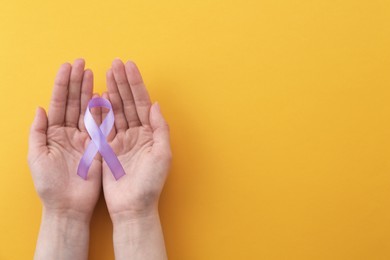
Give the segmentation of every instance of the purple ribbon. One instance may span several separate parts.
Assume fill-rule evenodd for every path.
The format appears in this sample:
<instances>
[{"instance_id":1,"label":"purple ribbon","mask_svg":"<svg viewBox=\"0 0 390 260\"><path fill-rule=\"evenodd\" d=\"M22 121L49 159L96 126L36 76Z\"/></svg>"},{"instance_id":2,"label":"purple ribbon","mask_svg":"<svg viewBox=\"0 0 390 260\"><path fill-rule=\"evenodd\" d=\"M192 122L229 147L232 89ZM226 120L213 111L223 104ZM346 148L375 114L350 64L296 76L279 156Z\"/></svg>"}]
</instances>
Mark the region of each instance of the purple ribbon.
<instances>
[{"instance_id":1,"label":"purple ribbon","mask_svg":"<svg viewBox=\"0 0 390 260\"><path fill-rule=\"evenodd\" d=\"M80 161L77 172L78 175L86 181L88 172L90 167L97 152L99 152L102 156L106 162L116 180L117 180L126 174L122 166L114 152L107 142L106 138L110 132L114 124L114 115L111 104L107 99L102 98L98 97L99 98L94 98L89 101L88 106L85 113L84 122L87 131L91 137L91 141L88 146ZM89 110L94 107L104 107L110 110L109 111L106 117L103 121L100 127L97 126Z\"/></svg>"}]
</instances>

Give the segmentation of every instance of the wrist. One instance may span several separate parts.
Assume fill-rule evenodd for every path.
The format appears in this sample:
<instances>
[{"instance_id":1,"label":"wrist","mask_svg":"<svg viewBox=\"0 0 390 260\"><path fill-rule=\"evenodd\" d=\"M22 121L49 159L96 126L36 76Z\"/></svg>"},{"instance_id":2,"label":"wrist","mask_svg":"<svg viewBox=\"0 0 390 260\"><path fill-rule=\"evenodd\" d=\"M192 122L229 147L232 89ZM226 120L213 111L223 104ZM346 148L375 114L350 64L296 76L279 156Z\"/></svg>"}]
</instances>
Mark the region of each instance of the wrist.
<instances>
[{"instance_id":1,"label":"wrist","mask_svg":"<svg viewBox=\"0 0 390 260\"><path fill-rule=\"evenodd\" d=\"M142 215L133 215L121 214L113 223L113 237L114 243L115 259L143 259L141 260L150 259L167 259L162 229L157 208L155 210Z\"/></svg>"},{"instance_id":2,"label":"wrist","mask_svg":"<svg viewBox=\"0 0 390 260\"><path fill-rule=\"evenodd\" d=\"M113 223L113 230L114 244L117 246L127 246L130 244L137 244L145 239L146 234L150 233L150 230L155 228L155 227L160 225L160 222L158 212L150 215L141 217L131 218L129 217L123 218Z\"/></svg>"},{"instance_id":3,"label":"wrist","mask_svg":"<svg viewBox=\"0 0 390 260\"><path fill-rule=\"evenodd\" d=\"M135 209L129 209L115 212L110 214L111 219L114 227L117 226L130 225L139 223L143 222L147 220L154 219L159 217L158 208L157 204L154 206L150 207L140 210L142 209L133 210Z\"/></svg>"},{"instance_id":4,"label":"wrist","mask_svg":"<svg viewBox=\"0 0 390 260\"><path fill-rule=\"evenodd\" d=\"M89 236L89 232L90 218L81 213L67 210L49 210L44 208L42 215L42 222L41 227L50 232L58 235L58 238L64 238L67 244L66 246L79 246L81 241L88 240Z\"/></svg>"},{"instance_id":5,"label":"wrist","mask_svg":"<svg viewBox=\"0 0 390 260\"><path fill-rule=\"evenodd\" d=\"M43 208L42 217L43 220L50 220L51 222L62 223L71 222L76 225L81 226L89 226L90 221L92 214L88 213L81 212L69 209L58 209L48 208L44 206Z\"/></svg>"},{"instance_id":6,"label":"wrist","mask_svg":"<svg viewBox=\"0 0 390 260\"><path fill-rule=\"evenodd\" d=\"M43 210L41 224L35 255L35 259L87 259L88 255L89 233L89 219L84 217L84 215L77 212L71 212L67 210L51 210L44 208Z\"/></svg>"}]
</instances>

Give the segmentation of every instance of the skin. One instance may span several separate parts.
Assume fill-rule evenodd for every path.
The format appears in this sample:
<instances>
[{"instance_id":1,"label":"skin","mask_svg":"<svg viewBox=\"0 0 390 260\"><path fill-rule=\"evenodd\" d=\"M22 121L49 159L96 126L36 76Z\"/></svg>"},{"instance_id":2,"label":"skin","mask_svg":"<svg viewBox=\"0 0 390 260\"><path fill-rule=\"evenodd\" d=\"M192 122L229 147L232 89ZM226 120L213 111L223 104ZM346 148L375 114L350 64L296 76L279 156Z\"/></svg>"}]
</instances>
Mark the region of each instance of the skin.
<instances>
[{"instance_id":1,"label":"skin","mask_svg":"<svg viewBox=\"0 0 390 260\"><path fill-rule=\"evenodd\" d=\"M90 139L83 122L84 113L88 103L92 96L93 83L92 71L84 69L85 61L78 58L73 64L65 63L59 68L47 117L44 108L38 108L30 132L28 160L36 190L43 204L42 220L34 259L88 259L89 223L102 187L114 228L114 247L116 259L167 259L158 212L158 201L170 167L171 153L169 138L169 128L161 113L158 103L152 104L138 68L133 62L122 63L119 59L114 60L111 68L107 73L107 84L108 92L103 93L102 97L109 99L113 107L115 118L115 126L108 137L108 141L124 168L126 175L116 181L106 163L97 155L89 171L86 182L76 174L79 162ZM96 108L91 111L98 125L106 115L107 111Z\"/></svg>"}]
</instances>

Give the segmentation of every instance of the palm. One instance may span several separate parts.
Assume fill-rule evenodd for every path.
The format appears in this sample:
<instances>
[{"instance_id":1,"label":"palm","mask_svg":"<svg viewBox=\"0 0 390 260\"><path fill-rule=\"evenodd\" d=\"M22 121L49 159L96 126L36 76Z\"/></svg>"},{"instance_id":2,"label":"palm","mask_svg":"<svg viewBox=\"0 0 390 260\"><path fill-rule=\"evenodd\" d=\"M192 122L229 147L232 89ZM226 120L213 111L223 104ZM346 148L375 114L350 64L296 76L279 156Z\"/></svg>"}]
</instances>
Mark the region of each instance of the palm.
<instances>
[{"instance_id":1,"label":"palm","mask_svg":"<svg viewBox=\"0 0 390 260\"><path fill-rule=\"evenodd\" d=\"M101 176L101 162L99 156L94 160L89 172L88 180L86 182L76 174L78 165L84 150L90 140L83 124L83 113L86 108L88 100L92 97L92 75L89 71L84 72L84 60L77 60L72 68L69 64L64 64L58 73L49 110L48 119L43 109L39 109L31 131L29 153L29 163L36 188L45 206L50 208L75 211L88 214L92 213L100 192ZM97 117L98 111L94 111L95 117L100 120L100 113Z\"/></svg>"},{"instance_id":2,"label":"palm","mask_svg":"<svg viewBox=\"0 0 390 260\"><path fill-rule=\"evenodd\" d=\"M32 164L32 173L39 173L40 177L45 178L46 182L51 184L50 187L45 188L46 192L50 194L51 199L55 204L49 206L54 207L64 207L73 209L79 211L91 212L94 205L93 201L97 198L99 190L95 187L99 181L98 177L101 172L100 161L96 158L90 168L90 173L89 177L93 179L93 181L86 182L76 174L79 162L86 145L89 141L88 135L84 132L82 132L75 128L65 127L49 127L47 133L47 153L39 157L36 162Z\"/></svg>"},{"instance_id":3,"label":"palm","mask_svg":"<svg viewBox=\"0 0 390 260\"><path fill-rule=\"evenodd\" d=\"M125 68L121 62L114 61L113 68L113 74L110 70L107 75L107 82L109 93L109 97L113 106L115 117L115 130L110 139L110 144L117 156L127 174L116 182L107 164L103 160L103 187L106 201L110 214L114 214L125 211L140 211L156 202L164 184L169 165L169 162L163 158L169 159L170 148L155 145L159 138L156 134L157 124L149 116L151 108L150 100L137 69L134 64L128 63ZM102 95L107 98L107 94Z\"/></svg>"},{"instance_id":4,"label":"palm","mask_svg":"<svg viewBox=\"0 0 390 260\"><path fill-rule=\"evenodd\" d=\"M126 201L129 210L138 210L136 209L144 206L139 204L140 201L145 201L141 198L145 196L150 196L155 197L154 191L160 191L162 183L157 176L161 175L153 169L153 156L151 153L153 141L151 128L138 127L137 128L129 129L126 132L118 133L111 144L127 174L116 183L112 181L104 181L104 190L107 195L106 199L110 212L114 213L123 209L122 201ZM103 178L113 178L108 175L112 173L104 162L103 167ZM127 196L118 201L117 197Z\"/></svg>"}]
</instances>

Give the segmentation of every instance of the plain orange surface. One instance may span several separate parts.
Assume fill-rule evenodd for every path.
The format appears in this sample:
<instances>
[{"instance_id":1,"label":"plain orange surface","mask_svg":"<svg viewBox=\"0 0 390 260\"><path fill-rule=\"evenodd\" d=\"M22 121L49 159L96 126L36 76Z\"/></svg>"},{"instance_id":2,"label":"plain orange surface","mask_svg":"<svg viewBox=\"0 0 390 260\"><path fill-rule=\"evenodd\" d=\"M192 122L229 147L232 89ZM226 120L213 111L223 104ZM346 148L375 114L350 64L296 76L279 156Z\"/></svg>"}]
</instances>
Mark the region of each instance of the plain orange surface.
<instances>
[{"instance_id":1,"label":"plain orange surface","mask_svg":"<svg viewBox=\"0 0 390 260\"><path fill-rule=\"evenodd\" d=\"M0 1L0 159L0 259L32 259L41 216L41 205L34 189L26 160L28 130L37 105L48 106L55 74L61 63L83 56L95 74L95 91L101 93L105 88L105 72L115 57L134 60L140 68L153 100L157 100L170 124L174 157L172 169L160 202L161 217L170 259L211 259L384 260L390 258L390 2L386 0L336 0L184 1L17 1ZM113 259L112 226L102 197L97 206L91 226L90 259Z\"/></svg>"}]
</instances>

